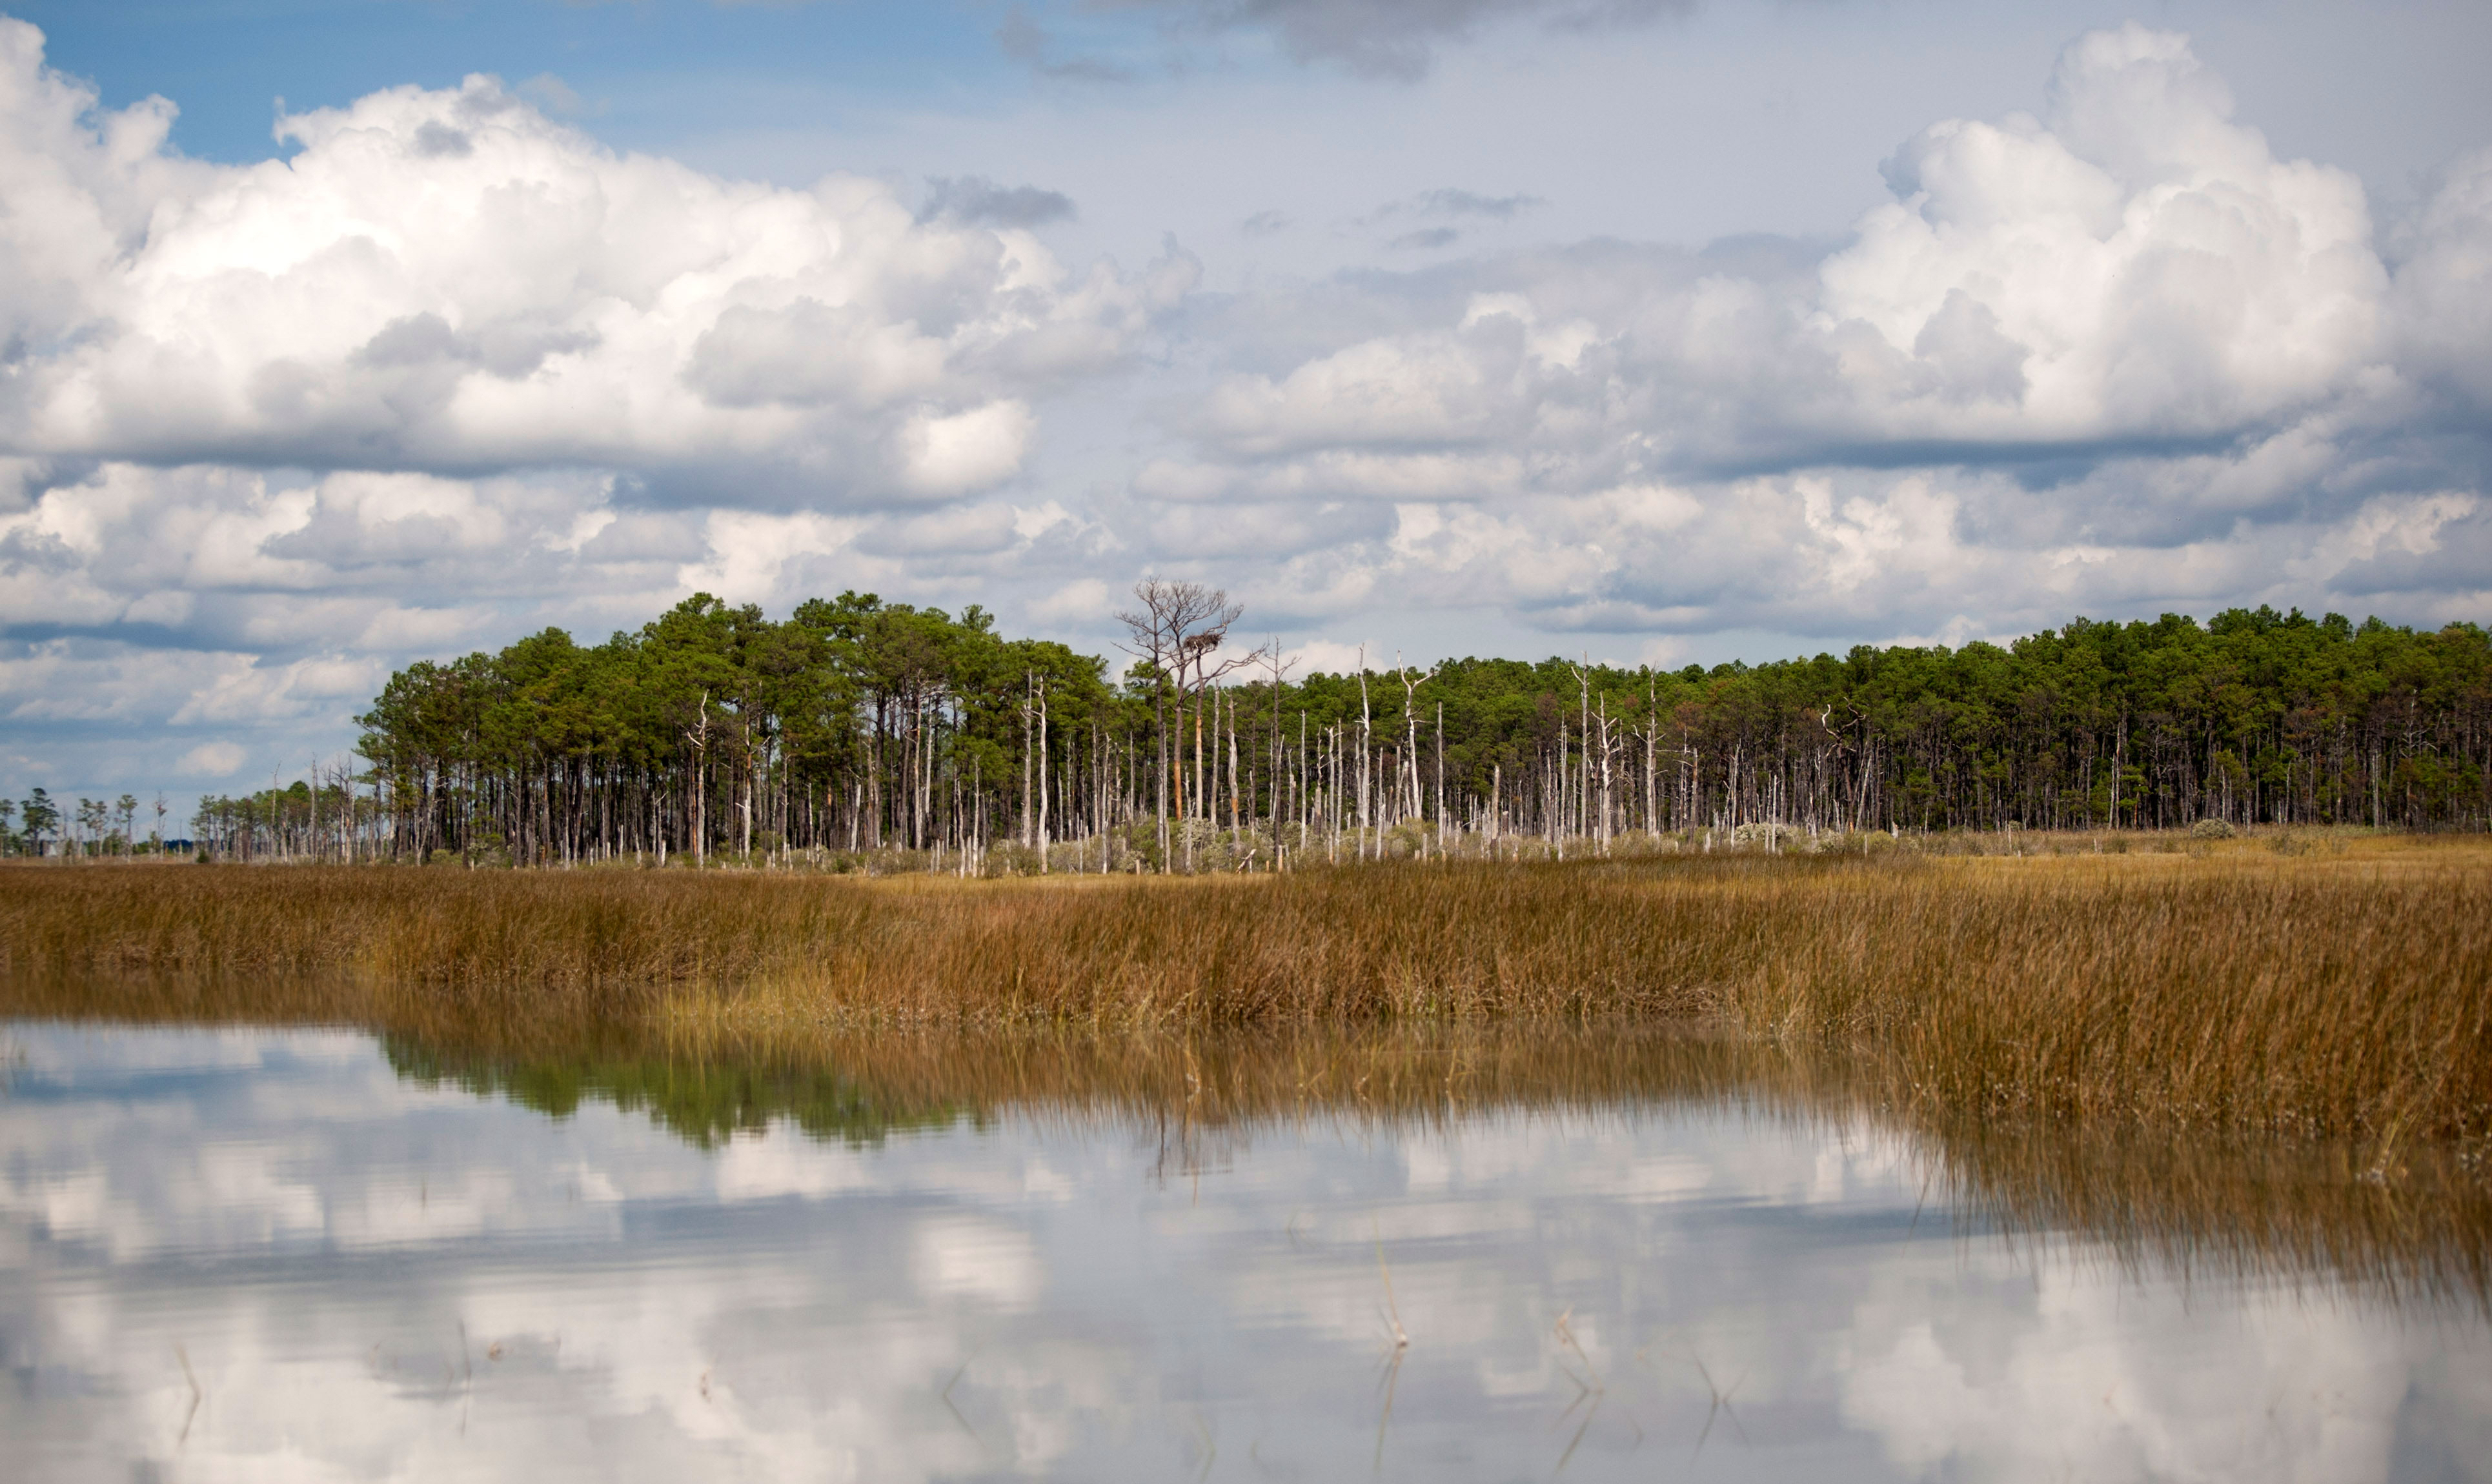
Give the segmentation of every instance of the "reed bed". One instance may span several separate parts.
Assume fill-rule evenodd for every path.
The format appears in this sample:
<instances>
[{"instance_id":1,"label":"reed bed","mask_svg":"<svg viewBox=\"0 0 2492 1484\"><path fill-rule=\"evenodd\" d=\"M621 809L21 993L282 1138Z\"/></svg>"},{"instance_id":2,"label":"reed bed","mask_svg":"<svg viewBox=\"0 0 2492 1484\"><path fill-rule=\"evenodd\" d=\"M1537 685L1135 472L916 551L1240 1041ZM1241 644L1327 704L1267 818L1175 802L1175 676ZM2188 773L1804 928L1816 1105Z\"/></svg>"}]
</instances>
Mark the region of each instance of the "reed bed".
<instances>
[{"instance_id":1,"label":"reed bed","mask_svg":"<svg viewBox=\"0 0 2492 1484\"><path fill-rule=\"evenodd\" d=\"M1396 863L1278 876L994 882L863 881L758 873L511 872L374 868L32 867L0 871L0 989L19 1010L71 1014L72 977L136 971L171 1015L247 1011L472 1034L504 1023L652 1026L681 1037L806 1037L873 1027L1141 1033L1223 1027L1345 1027L1682 1022L1757 1041L1870 1056L1896 1069L1892 1096L1959 1118L2250 1129L2398 1145L2492 1137L2492 853L2480 843L2368 842L2358 852L2286 855L2242 842L2205 854L1967 858L1721 855L1551 864Z\"/></svg>"}]
</instances>

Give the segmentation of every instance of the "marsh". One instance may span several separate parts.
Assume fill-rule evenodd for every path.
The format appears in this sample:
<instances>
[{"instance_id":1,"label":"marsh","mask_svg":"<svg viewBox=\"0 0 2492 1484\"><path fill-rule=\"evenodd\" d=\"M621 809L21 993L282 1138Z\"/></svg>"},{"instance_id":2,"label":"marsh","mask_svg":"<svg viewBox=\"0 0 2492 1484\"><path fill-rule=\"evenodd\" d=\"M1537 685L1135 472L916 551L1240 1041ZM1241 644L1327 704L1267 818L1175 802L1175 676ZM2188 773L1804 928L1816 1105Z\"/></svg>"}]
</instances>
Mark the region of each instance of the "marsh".
<instances>
[{"instance_id":1,"label":"marsh","mask_svg":"<svg viewBox=\"0 0 2492 1484\"><path fill-rule=\"evenodd\" d=\"M2492 1456L2492 1191L2486 1156L2487 880L2475 842L2402 839L2329 850L1943 858L1742 856L1537 865L1410 863L1199 881L864 881L771 872L33 866L0 872L0 1345L20 1382L2 1404L14 1451L42 1478L157 1476L1355 1478L1648 1477L2482 1478Z\"/></svg>"}]
</instances>

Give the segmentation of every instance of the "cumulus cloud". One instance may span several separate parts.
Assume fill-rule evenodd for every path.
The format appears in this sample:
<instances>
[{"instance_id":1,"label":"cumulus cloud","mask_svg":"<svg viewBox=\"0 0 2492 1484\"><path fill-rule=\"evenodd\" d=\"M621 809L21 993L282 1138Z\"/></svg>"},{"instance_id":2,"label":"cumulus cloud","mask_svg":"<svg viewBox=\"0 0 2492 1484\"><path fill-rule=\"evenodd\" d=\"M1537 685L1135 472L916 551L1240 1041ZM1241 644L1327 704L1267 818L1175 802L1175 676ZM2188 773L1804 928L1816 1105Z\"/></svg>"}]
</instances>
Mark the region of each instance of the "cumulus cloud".
<instances>
[{"instance_id":1,"label":"cumulus cloud","mask_svg":"<svg viewBox=\"0 0 2492 1484\"><path fill-rule=\"evenodd\" d=\"M2471 152L2447 169L2419 212L2391 244L2403 256L2390 305L2390 321L2400 370L2451 400L2463 414L2478 421L2492 408L2492 146Z\"/></svg>"},{"instance_id":2,"label":"cumulus cloud","mask_svg":"<svg viewBox=\"0 0 2492 1484\"><path fill-rule=\"evenodd\" d=\"M2273 158L2256 131L2232 123L2229 93L2191 57L2184 39L2133 26L2087 37L2062 53L2045 120L1939 124L1908 142L1887 167L1898 199L1862 221L1854 245L1826 263L1811 326L1834 357L1838 383L1887 436L2068 440L2181 433L2228 433L2350 390L2384 359L2380 317L2388 284L2360 186L2347 171Z\"/></svg>"},{"instance_id":3,"label":"cumulus cloud","mask_svg":"<svg viewBox=\"0 0 2492 1484\"><path fill-rule=\"evenodd\" d=\"M0 441L21 455L443 472L578 465L635 468L651 491L705 502L861 506L924 491L909 430L963 418L1009 421L1029 392L1114 364L1190 280L1190 263L1165 262L1155 273L1070 272L1021 229L1071 207L1053 193L952 181L923 220L879 182L834 175L802 191L727 181L657 158L609 152L483 75L444 91L400 88L279 122L293 157L238 168L189 162L164 147L172 107L160 100L107 113L87 88L44 69L40 33L11 20L0 24L0 172L15 208L0 226L0 326L14 364L0 405ZM988 485L1013 478L1017 461L978 462Z\"/></svg>"},{"instance_id":4,"label":"cumulus cloud","mask_svg":"<svg viewBox=\"0 0 2492 1484\"><path fill-rule=\"evenodd\" d=\"M199 744L184 753L176 765L178 771L187 775L216 778L229 776L239 770L247 755L241 747L229 742L212 742Z\"/></svg>"},{"instance_id":5,"label":"cumulus cloud","mask_svg":"<svg viewBox=\"0 0 2492 1484\"><path fill-rule=\"evenodd\" d=\"M1261 502L1385 507L1362 535L1305 547L1269 584L1272 597L1307 614L1352 613L1384 592L1412 606L1503 603L1553 628L1925 633L1979 611L1994 634L2088 612L2261 600L2380 602L2413 617L2487 617L2492 575L2477 534L2492 318L2492 154L2465 159L2385 250L2358 183L2330 166L2278 159L2180 37L2132 25L2081 38L2061 56L2039 115L1936 124L1905 142L1885 166L1893 195L1830 251L1747 241L1700 251L1593 242L1258 295L1229 306L1207 389L1170 416L1180 449L1140 468L1136 495L1186 510L1167 525L1216 551Z\"/></svg>"},{"instance_id":6,"label":"cumulus cloud","mask_svg":"<svg viewBox=\"0 0 2492 1484\"><path fill-rule=\"evenodd\" d=\"M1072 210L1059 194L954 176L921 217L880 181L834 175L802 191L720 178L662 159L615 152L547 114L581 106L547 78L511 90L483 75L451 89L400 88L278 121L291 157L240 167L190 160L168 146L169 102L102 109L92 87L48 70L39 30L0 17L0 713L17 741L7 761L50 781L223 776L345 745L358 713L393 666L555 623L589 632L637 623L699 587L770 603L852 583L955 604L979 599L1014 562L1097 538L1083 520L1019 528L1000 498L1026 480L1046 403L1129 364L1194 282L1195 261L1172 247L1141 271L1059 264L1026 230ZM891 544L881 533L947 506L983 530L1001 509L1004 541Z\"/></svg>"},{"instance_id":7,"label":"cumulus cloud","mask_svg":"<svg viewBox=\"0 0 2492 1484\"><path fill-rule=\"evenodd\" d=\"M1940 123L1906 143L1887 166L1897 199L1860 220L1850 242L1805 274L1760 277L1687 252L1593 245L1473 265L1471 293L1447 295L1442 276L1413 282L1405 292L1437 294L1436 327L1346 344L1280 375L1239 375L1213 392L1202 428L1216 445L1245 452L1320 441L1482 443L1532 423L1576 448L1634 439L1643 461L1678 468L1841 457L1862 444L2037 446L2224 436L2359 392L2391 373L2383 321L2389 288L2359 184L2341 170L2271 158L2257 131L2230 123L2228 102L2176 38L2134 28L2086 39L2062 57L2049 119ZM1343 423L1374 410L1363 438ZM2125 135L2104 118L2140 118ZM1436 410L1413 423L1417 400Z\"/></svg>"}]
</instances>

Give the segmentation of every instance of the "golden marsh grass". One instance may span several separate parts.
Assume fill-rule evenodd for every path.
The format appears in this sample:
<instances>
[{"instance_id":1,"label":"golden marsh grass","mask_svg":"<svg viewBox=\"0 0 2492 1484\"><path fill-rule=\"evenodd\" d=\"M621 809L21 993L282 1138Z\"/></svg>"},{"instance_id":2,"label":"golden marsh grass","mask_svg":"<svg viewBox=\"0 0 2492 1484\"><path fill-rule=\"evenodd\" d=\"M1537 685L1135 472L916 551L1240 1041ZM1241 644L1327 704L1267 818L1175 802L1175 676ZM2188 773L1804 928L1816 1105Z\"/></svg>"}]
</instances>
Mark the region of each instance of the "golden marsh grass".
<instances>
[{"instance_id":1,"label":"golden marsh grass","mask_svg":"<svg viewBox=\"0 0 2492 1484\"><path fill-rule=\"evenodd\" d=\"M2200 853L1961 858L1720 855L1547 864L1388 864L1279 876L979 882L666 871L501 872L400 868L44 867L0 870L0 975L18 1013L94 1013L91 974L139 972L132 989L166 1015L312 1018L470 1035L520 1024L634 1024L681 1040L802 1040L867 1028L1079 1029L1118 1033L1211 1028L1700 1022L1752 1040L1865 1055L1892 1068L1894 1096L1956 1116L2228 1127L2371 1141L2480 1140L2492 1131L2492 853L2479 840L2379 839L2292 856L2245 840Z\"/></svg>"}]
</instances>

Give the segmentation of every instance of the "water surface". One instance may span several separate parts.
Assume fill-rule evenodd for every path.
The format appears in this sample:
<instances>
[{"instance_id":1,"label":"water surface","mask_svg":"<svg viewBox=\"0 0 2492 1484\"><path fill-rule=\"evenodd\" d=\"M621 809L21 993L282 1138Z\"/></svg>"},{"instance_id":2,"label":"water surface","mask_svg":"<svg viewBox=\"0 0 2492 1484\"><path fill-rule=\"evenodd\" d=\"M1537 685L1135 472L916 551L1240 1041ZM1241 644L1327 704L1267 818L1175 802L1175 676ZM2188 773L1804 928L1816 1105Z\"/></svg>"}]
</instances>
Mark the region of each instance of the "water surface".
<instances>
[{"instance_id":1,"label":"water surface","mask_svg":"<svg viewBox=\"0 0 2492 1484\"><path fill-rule=\"evenodd\" d=\"M2492 1334L2481 1299L2479 1229L2388 1181L2335 1188L2326 1167L2143 1163L2108 1192L1853 1110L1679 1067L1578 1095L1524 1096L1514 1080L1385 1093L1363 1071L1318 1096L1303 1053L1172 1052L1163 1078L1104 1052L1059 1066L1047 1051L913 1049L907 1070L490 1056L341 1031L117 1027L20 1021L0 1026L0 1430L13 1478L940 1479L2492 1479Z\"/></svg>"}]
</instances>

